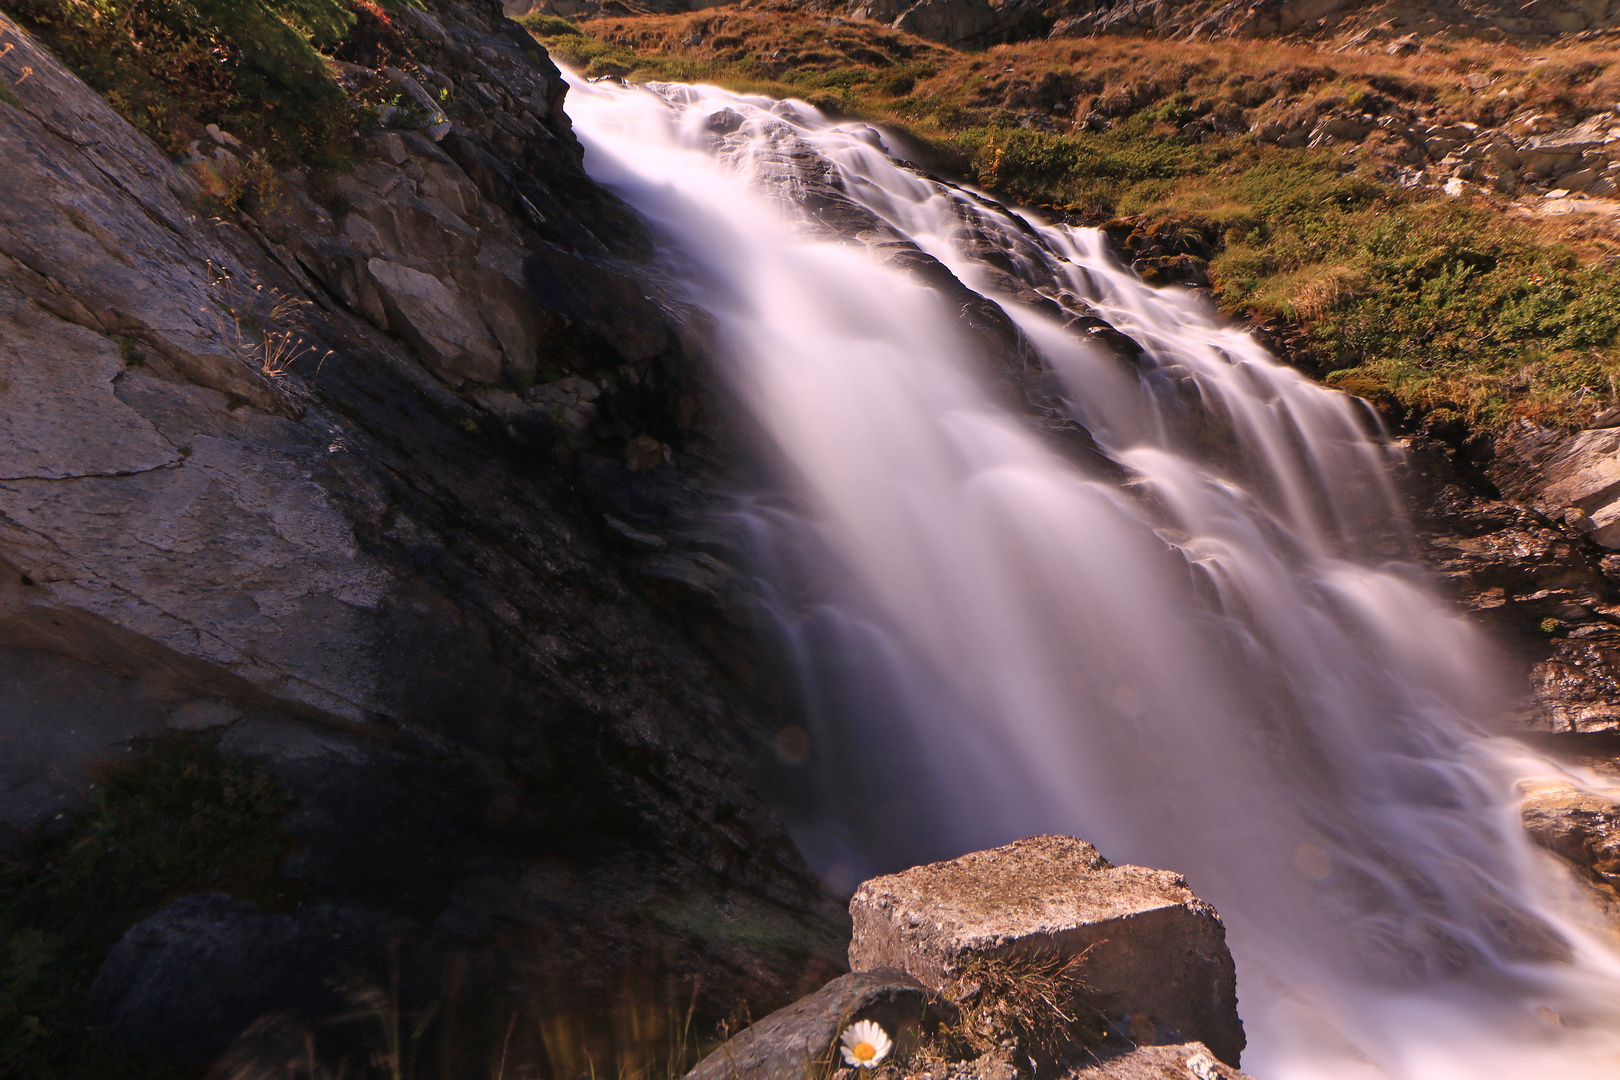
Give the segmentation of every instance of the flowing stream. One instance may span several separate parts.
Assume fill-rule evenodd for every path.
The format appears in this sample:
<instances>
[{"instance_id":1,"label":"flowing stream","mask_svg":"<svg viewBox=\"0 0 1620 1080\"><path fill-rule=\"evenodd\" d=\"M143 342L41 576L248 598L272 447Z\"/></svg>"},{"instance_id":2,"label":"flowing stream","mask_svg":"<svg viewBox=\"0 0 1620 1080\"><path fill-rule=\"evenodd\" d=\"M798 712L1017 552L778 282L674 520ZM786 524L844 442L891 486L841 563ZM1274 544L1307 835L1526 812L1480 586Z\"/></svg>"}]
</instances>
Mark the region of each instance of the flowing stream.
<instances>
[{"instance_id":1,"label":"flowing stream","mask_svg":"<svg viewBox=\"0 0 1620 1080\"><path fill-rule=\"evenodd\" d=\"M779 741L785 771L812 776L792 798L802 845L830 878L907 865L1047 831L1082 836L1114 860L1176 869L1223 914L1237 962L1247 1070L1266 1080L1345 1078L1572 1080L1620 1075L1620 965L1571 882L1518 827L1518 782L1557 771L1513 742L1484 734L1505 699L1488 644L1432 593L1406 555L1406 525L1391 478L1398 460L1365 406L1298 376L1183 290L1151 290L1110 258L1096 232L1044 225L908 168L871 127L830 121L808 106L690 86L631 87L572 79L569 107L593 173L658 225L673 274L714 319L717 349L791 499L761 499L738 512L759 539L762 582L800 681L803 731ZM1006 320L956 285L938 289L939 266L998 305Z\"/></svg>"}]
</instances>

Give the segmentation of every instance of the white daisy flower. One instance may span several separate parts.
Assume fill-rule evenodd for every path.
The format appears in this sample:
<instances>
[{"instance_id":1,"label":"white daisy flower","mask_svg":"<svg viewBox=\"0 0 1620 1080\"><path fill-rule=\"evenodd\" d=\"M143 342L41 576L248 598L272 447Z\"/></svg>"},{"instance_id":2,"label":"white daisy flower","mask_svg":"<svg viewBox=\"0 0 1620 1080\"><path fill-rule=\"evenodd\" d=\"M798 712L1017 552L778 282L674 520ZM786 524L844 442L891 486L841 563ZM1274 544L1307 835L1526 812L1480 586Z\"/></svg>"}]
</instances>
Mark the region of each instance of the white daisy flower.
<instances>
[{"instance_id":1,"label":"white daisy flower","mask_svg":"<svg viewBox=\"0 0 1620 1080\"><path fill-rule=\"evenodd\" d=\"M848 1065L860 1068L870 1068L880 1063L892 1048L891 1040L879 1025L869 1020L862 1020L851 1025L841 1034L842 1056Z\"/></svg>"}]
</instances>

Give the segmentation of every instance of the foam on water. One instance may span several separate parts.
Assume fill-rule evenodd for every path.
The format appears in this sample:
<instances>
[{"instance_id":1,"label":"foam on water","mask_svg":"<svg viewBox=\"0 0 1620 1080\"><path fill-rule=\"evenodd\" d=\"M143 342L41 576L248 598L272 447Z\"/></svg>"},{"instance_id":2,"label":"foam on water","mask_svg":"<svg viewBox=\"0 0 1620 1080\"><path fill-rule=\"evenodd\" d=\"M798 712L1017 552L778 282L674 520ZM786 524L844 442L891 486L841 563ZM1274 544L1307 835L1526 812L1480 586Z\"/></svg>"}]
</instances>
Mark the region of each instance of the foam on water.
<instances>
[{"instance_id":1,"label":"foam on water","mask_svg":"<svg viewBox=\"0 0 1620 1080\"><path fill-rule=\"evenodd\" d=\"M1504 700L1488 643L1438 598L1403 554L1404 514L1390 478L1396 459L1367 408L1284 367L1186 291L1150 289L1108 257L1099 233L1039 224L906 168L868 126L832 123L808 106L688 86L628 87L573 78L569 106L592 172L655 222L691 299L715 315L719 346L738 394L781 462L801 511L753 510L748 524L771 543L764 584L786 598L789 577L818 581L775 609L787 650L804 674L805 712L828 783L799 816L802 843L825 867L934 858L1045 831L1082 835L1114 860L1176 869L1223 913L1237 960L1248 1070L1268 1080L1363 1077L1574 1080L1620 1075L1620 963L1575 887L1518 827L1518 782L1561 772L1516 744L1483 735ZM987 295L1005 270L1073 314L1089 308L1142 344L1142 360L1129 365L1064 326L1053 305L998 301L1044 358L1073 414L1130 478L1098 474L1003 400L976 339L936 291L884 265L865 245L831 240L797 209L791 160L822 160L848 196Z\"/></svg>"}]
</instances>

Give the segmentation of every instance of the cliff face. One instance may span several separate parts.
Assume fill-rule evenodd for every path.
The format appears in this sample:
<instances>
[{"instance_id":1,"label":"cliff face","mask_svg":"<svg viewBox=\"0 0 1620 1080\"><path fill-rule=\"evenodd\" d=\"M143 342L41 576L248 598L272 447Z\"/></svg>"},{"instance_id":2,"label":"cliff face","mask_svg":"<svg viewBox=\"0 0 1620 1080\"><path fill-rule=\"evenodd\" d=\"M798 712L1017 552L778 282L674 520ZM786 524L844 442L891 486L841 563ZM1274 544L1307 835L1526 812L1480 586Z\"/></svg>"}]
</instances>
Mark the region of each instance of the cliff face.
<instances>
[{"instance_id":1,"label":"cliff face","mask_svg":"<svg viewBox=\"0 0 1620 1080\"><path fill-rule=\"evenodd\" d=\"M366 957L402 940L430 999L441 967L488 997L565 986L578 1012L636 970L703 984L702 1010L773 1007L837 969L840 944L810 873L743 775L752 720L745 697L715 667L727 652L725 539L703 531L713 478L695 321L659 292L642 222L582 173L555 67L490 4L441 3L400 17L424 73L468 106L452 124L416 77L345 66L345 80L394 80L412 119L368 137L357 167L324 186L291 172L275 192L233 210L207 195L242 168L246 153L223 131L179 168L8 18L0 24L0 286L0 814L7 853L25 859L36 829L71 807L91 761L138 739L178 729L267 768L290 786L294 850L282 872L308 884L326 907L289 913L293 938L339 921ZM255 998L208 1020L164 1018L162 948L148 972L102 991L102 1009L136 1047L167 1058L211 1059L250 1019L289 1003ZM264 913L228 905L202 913L240 948L173 963L223 966L250 958ZM339 950L316 950L283 989L342 975Z\"/></svg>"}]
</instances>

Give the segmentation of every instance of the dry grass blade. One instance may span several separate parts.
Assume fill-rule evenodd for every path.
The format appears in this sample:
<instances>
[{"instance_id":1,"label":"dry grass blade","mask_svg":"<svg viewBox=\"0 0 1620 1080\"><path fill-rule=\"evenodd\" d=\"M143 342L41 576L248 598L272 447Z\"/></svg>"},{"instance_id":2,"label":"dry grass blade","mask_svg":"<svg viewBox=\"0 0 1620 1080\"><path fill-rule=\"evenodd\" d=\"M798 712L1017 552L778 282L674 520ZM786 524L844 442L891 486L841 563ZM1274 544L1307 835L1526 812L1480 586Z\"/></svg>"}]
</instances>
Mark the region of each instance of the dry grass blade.
<instances>
[{"instance_id":1,"label":"dry grass blade","mask_svg":"<svg viewBox=\"0 0 1620 1080\"><path fill-rule=\"evenodd\" d=\"M1099 994L1085 981L1084 968L1091 947L1069 957L1055 950L1023 953L1008 956L980 955L972 957L946 987L946 994L963 1012L958 1035L975 1053L987 1051L1011 1034L1029 1054L1047 1062L1056 1061L1074 1049L1099 1043L1103 1033L1102 1014L1094 1004Z\"/></svg>"}]
</instances>

